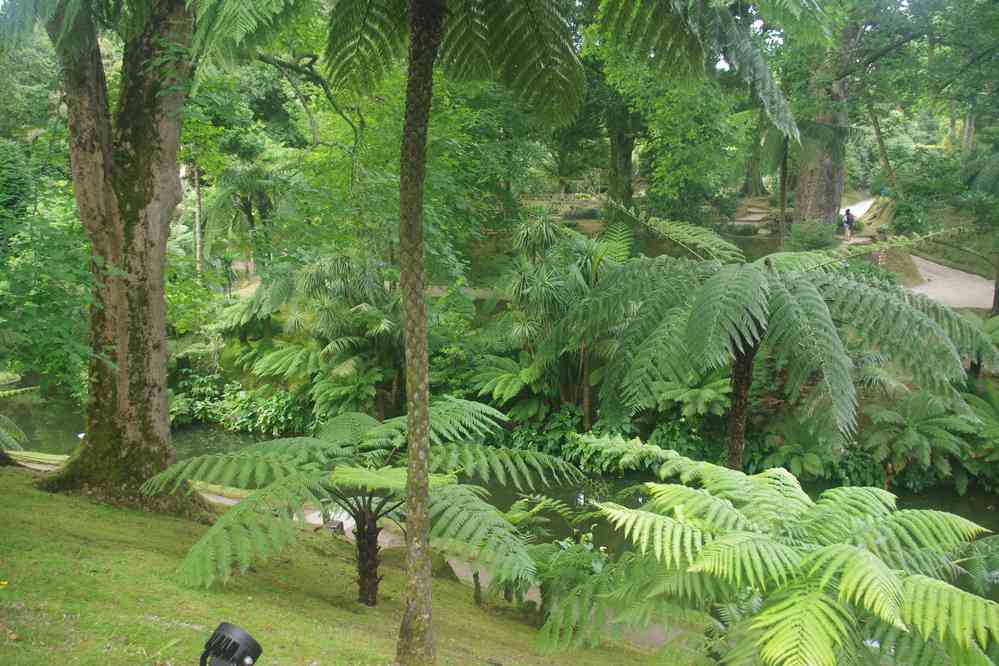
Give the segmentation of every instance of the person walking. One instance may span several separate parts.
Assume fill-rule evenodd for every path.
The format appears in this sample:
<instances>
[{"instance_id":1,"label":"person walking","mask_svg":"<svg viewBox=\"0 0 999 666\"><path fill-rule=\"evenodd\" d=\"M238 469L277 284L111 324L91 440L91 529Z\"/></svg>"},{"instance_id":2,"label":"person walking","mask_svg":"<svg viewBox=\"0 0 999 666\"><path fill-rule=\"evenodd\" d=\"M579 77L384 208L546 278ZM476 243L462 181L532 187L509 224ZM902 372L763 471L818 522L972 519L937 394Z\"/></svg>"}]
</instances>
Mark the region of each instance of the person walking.
<instances>
[{"instance_id":1,"label":"person walking","mask_svg":"<svg viewBox=\"0 0 999 666\"><path fill-rule=\"evenodd\" d=\"M848 241L852 239L852 235L855 221L855 218L850 209L846 209L843 221L845 234Z\"/></svg>"}]
</instances>

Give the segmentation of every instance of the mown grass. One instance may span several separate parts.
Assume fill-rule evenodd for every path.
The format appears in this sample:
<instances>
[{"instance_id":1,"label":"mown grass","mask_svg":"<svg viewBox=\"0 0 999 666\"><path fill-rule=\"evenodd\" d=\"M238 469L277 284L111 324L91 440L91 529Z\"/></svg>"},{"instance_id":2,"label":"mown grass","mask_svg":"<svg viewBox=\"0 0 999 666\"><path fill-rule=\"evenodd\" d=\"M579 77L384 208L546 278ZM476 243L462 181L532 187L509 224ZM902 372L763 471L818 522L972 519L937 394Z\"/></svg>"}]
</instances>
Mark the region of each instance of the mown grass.
<instances>
[{"instance_id":1,"label":"mown grass","mask_svg":"<svg viewBox=\"0 0 999 666\"><path fill-rule=\"evenodd\" d=\"M220 588L201 590L181 587L172 576L187 550L205 528L183 520L95 504L84 498L52 495L35 489L30 471L0 468L0 582L0 639L0 665L9 666L48 664L137 665L195 665L204 641L220 620L241 625L259 639L264 648L263 665L303 665L391 664L396 633L401 615L404 579L402 551L385 551L381 604L373 609L357 603L352 544L305 529L299 547ZM515 610L499 602L481 609L473 604L470 588L441 576L434 581L435 628L441 664L576 664L640 664L649 661L643 654L618 646L545 656L537 647L537 631Z\"/></svg>"}]
</instances>

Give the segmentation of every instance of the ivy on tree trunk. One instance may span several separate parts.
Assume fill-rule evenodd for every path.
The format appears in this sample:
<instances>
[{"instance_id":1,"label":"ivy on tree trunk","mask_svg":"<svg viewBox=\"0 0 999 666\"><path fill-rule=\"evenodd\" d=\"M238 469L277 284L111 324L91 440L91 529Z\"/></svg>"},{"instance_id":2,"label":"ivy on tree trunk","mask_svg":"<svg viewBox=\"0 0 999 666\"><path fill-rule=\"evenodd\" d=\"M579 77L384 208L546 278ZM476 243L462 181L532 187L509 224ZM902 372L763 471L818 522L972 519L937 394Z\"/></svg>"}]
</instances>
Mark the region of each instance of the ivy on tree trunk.
<instances>
[{"instance_id":1,"label":"ivy on tree trunk","mask_svg":"<svg viewBox=\"0 0 999 666\"><path fill-rule=\"evenodd\" d=\"M167 410L164 267L169 224L182 192L176 159L181 123L181 112L192 70L188 50L193 22L185 0L161 0L152 4L143 26L128 37L124 45L119 97L112 116L97 27L86 9L70 14L57 13L47 26L61 65L68 109L70 155L75 197L81 221L91 242L94 295L90 324L93 352L89 370L89 390L86 408L86 437L80 449L62 471L45 483L52 490L83 490L110 500L135 501L141 483L173 461Z\"/></svg>"},{"instance_id":2,"label":"ivy on tree trunk","mask_svg":"<svg viewBox=\"0 0 999 666\"><path fill-rule=\"evenodd\" d=\"M408 578L405 607L397 648L397 662L403 666L431 664L436 662L432 626L431 597L431 557L429 545L429 407L427 324L424 289L423 210L427 136L433 89L433 70L442 37L446 7L446 0L409 0L410 43L405 115L400 168L400 282L404 312L408 448L406 519L407 570Z\"/></svg>"}]
</instances>

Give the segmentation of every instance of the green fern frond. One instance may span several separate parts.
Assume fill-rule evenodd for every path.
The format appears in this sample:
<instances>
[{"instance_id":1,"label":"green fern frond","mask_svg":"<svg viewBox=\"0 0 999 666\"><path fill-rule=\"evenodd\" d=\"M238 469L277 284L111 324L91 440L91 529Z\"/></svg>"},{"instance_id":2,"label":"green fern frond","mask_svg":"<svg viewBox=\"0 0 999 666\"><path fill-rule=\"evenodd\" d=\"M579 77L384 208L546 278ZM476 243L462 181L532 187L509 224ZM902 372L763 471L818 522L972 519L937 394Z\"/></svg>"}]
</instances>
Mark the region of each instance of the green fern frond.
<instances>
[{"instance_id":1,"label":"green fern frond","mask_svg":"<svg viewBox=\"0 0 999 666\"><path fill-rule=\"evenodd\" d=\"M773 277L769 282L770 310L767 340L775 360L786 372L785 391L791 399L800 398L806 385L813 389L812 404L824 397L832 407L832 415L839 430L845 434L852 433L856 426L856 392L851 374L852 361L846 351L821 293L810 281L801 275L787 274Z\"/></svg>"},{"instance_id":2,"label":"green fern frond","mask_svg":"<svg viewBox=\"0 0 999 666\"><path fill-rule=\"evenodd\" d=\"M535 489L535 479L546 485L575 483L582 479L582 473L571 464L561 458L533 451L500 448L479 444L449 444L432 445L430 464L432 470L448 473L459 473L489 483L494 480L503 486L512 483L518 490Z\"/></svg>"},{"instance_id":3,"label":"green fern frond","mask_svg":"<svg viewBox=\"0 0 999 666\"><path fill-rule=\"evenodd\" d=\"M717 497L702 489L691 488L685 485L673 484L645 483L643 486L652 498L648 503L648 507L660 513L678 512L688 519L696 519L703 522L706 528L712 531L751 530L751 524L741 512L737 510L730 501Z\"/></svg>"},{"instance_id":4,"label":"green fern frond","mask_svg":"<svg viewBox=\"0 0 999 666\"><path fill-rule=\"evenodd\" d=\"M566 458L575 462L580 469L599 473L618 472L631 470L656 471L664 463L677 457L676 453L642 442L639 438L626 439L620 435L600 436L589 434L576 434L571 437L563 453Z\"/></svg>"},{"instance_id":5,"label":"green fern frond","mask_svg":"<svg viewBox=\"0 0 999 666\"><path fill-rule=\"evenodd\" d=\"M6 416L0 413L0 450L18 451L23 450L23 446L27 440L27 436L19 426Z\"/></svg>"},{"instance_id":6,"label":"green fern frond","mask_svg":"<svg viewBox=\"0 0 999 666\"><path fill-rule=\"evenodd\" d=\"M712 260L727 264L743 262L745 258L742 250L707 228L679 221L657 218L634 213L630 213L632 217L660 238L676 245L698 260Z\"/></svg>"},{"instance_id":7,"label":"green fern frond","mask_svg":"<svg viewBox=\"0 0 999 666\"><path fill-rule=\"evenodd\" d=\"M770 283L765 272L751 265L724 266L719 272L707 279L695 294L690 317L687 324L686 344L696 364L708 368L721 367L728 364L735 354L755 346L764 335L769 317L768 306Z\"/></svg>"},{"instance_id":8,"label":"green fern frond","mask_svg":"<svg viewBox=\"0 0 999 666\"><path fill-rule=\"evenodd\" d=\"M335 0L330 7L325 59L330 71L330 77L334 84L357 90L372 89L386 75L390 68L405 56L408 39L408 6L406 0Z\"/></svg>"},{"instance_id":9,"label":"green fern frond","mask_svg":"<svg viewBox=\"0 0 999 666\"><path fill-rule=\"evenodd\" d=\"M278 27L287 22L294 14L311 4L300 0L256 0L252 2L244 2L237 0L200 0L192 4L196 11L196 28L192 48L203 58L231 59L234 54L272 37Z\"/></svg>"},{"instance_id":10,"label":"green fern frond","mask_svg":"<svg viewBox=\"0 0 999 666\"><path fill-rule=\"evenodd\" d=\"M683 563L694 561L703 548L712 540L710 534L693 525L648 511L631 509L612 503L598 503L597 507L614 527L622 532L624 537L636 545L642 554L649 552L665 566L679 567Z\"/></svg>"},{"instance_id":11,"label":"green fern frond","mask_svg":"<svg viewBox=\"0 0 999 666\"><path fill-rule=\"evenodd\" d=\"M613 221L605 228L600 237L600 242L606 246L606 256L616 263L622 263L628 260L631 256L634 243L634 235L632 229L627 225L620 221Z\"/></svg>"},{"instance_id":12,"label":"green fern frond","mask_svg":"<svg viewBox=\"0 0 999 666\"><path fill-rule=\"evenodd\" d=\"M180 579L187 585L208 587L218 580L227 581L235 571L244 572L255 562L263 561L276 554L296 540L299 527L294 523L297 516L302 523L302 509L307 505L320 507L324 489L323 480L326 476L326 472L297 472L282 478L255 492L226 511L189 551L180 568Z\"/></svg>"},{"instance_id":13,"label":"green fern frond","mask_svg":"<svg viewBox=\"0 0 999 666\"><path fill-rule=\"evenodd\" d=\"M260 488L300 471L320 469L346 454L343 450L321 440L303 437L274 440L254 444L234 453L211 454L193 457L176 463L147 481L143 486L143 492L150 495L166 492L176 492L182 484L198 481L216 485L241 488Z\"/></svg>"},{"instance_id":14,"label":"green fern frond","mask_svg":"<svg viewBox=\"0 0 999 666\"><path fill-rule=\"evenodd\" d=\"M692 572L705 572L739 587L746 585L761 590L784 585L795 573L803 557L794 549L771 538L764 533L732 531L714 539L704 547L688 569Z\"/></svg>"},{"instance_id":15,"label":"green fern frond","mask_svg":"<svg viewBox=\"0 0 999 666\"><path fill-rule=\"evenodd\" d=\"M901 613L903 591L901 581L896 573L870 551L847 544L840 543L830 545L810 553L803 564L804 570L817 580L819 587L824 590L834 591L838 589L839 599L843 602L856 604L877 615L883 622L904 628Z\"/></svg>"},{"instance_id":16,"label":"green fern frond","mask_svg":"<svg viewBox=\"0 0 999 666\"><path fill-rule=\"evenodd\" d=\"M925 638L935 638L941 641L952 639L963 647L968 647L975 640L982 649L988 648L990 641L999 641L999 604L964 591L943 581L920 575L906 577L902 585L903 594L902 617L907 626L913 627Z\"/></svg>"},{"instance_id":17,"label":"green fern frond","mask_svg":"<svg viewBox=\"0 0 999 666\"><path fill-rule=\"evenodd\" d=\"M535 580L536 569L525 540L517 533L516 529L495 506L486 501L488 494L484 489L465 485L452 485L432 490L429 514L431 522L431 537L436 548L459 552L490 568L494 577L510 582Z\"/></svg>"},{"instance_id":18,"label":"green fern frond","mask_svg":"<svg viewBox=\"0 0 999 666\"><path fill-rule=\"evenodd\" d=\"M821 590L806 586L798 586L788 590L769 603L752 623L754 628L762 631L758 644L763 662L769 666L837 666L840 646L850 641L857 631L856 622L849 609Z\"/></svg>"},{"instance_id":19,"label":"green fern frond","mask_svg":"<svg viewBox=\"0 0 999 666\"><path fill-rule=\"evenodd\" d=\"M317 438L326 441L350 445L358 443L368 431L378 426L380 422L369 415L356 412L345 412L334 417L325 422L318 430Z\"/></svg>"},{"instance_id":20,"label":"green fern frond","mask_svg":"<svg viewBox=\"0 0 999 666\"><path fill-rule=\"evenodd\" d=\"M393 495L404 495L407 487L407 469L403 467L384 467L377 469L345 465L335 468L329 476L329 481L337 488L348 492L361 491L369 493L385 493ZM457 483L456 479L453 475L443 474L431 474L429 478L429 486L433 489Z\"/></svg>"}]
</instances>

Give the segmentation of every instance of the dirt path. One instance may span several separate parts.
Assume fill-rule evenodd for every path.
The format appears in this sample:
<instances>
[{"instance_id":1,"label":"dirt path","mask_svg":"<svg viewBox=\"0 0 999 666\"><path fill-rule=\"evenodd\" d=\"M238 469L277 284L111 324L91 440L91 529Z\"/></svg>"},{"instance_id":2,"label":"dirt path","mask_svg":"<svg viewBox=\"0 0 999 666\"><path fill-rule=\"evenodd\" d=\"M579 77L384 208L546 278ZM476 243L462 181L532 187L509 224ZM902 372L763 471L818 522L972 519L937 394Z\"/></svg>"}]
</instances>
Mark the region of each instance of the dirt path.
<instances>
[{"instance_id":1,"label":"dirt path","mask_svg":"<svg viewBox=\"0 0 999 666\"><path fill-rule=\"evenodd\" d=\"M943 304L953 308L967 308L990 309L992 305L994 289L994 283L980 276L947 267L913 255L912 258L924 279L924 283L912 288L914 292L923 294Z\"/></svg>"},{"instance_id":2,"label":"dirt path","mask_svg":"<svg viewBox=\"0 0 999 666\"><path fill-rule=\"evenodd\" d=\"M859 219L865 214L875 201L875 198L868 198L845 207L840 210L840 214L843 216L848 208L855 218Z\"/></svg>"}]
</instances>

